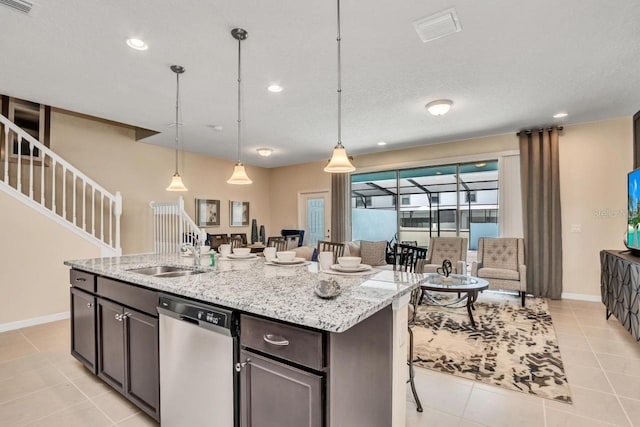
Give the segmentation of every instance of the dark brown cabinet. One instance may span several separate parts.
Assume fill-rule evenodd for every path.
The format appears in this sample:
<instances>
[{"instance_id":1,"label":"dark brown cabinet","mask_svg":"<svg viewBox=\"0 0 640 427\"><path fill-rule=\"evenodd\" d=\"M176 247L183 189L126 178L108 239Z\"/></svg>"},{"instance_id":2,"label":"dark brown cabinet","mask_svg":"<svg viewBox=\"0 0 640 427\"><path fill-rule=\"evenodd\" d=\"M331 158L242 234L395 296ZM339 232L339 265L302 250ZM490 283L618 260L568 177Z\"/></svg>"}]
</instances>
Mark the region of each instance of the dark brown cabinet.
<instances>
[{"instance_id":1,"label":"dark brown cabinet","mask_svg":"<svg viewBox=\"0 0 640 427\"><path fill-rule=\"evenodd\" d=\"M155 418L159 419L158 319L121 305L98 297L97 303L98 307L98 376L122 393L144 411Z\"/></svg>"},{"instance_id":2,"label":"dark brown cabinet","mask_svg":"<svg viewBox=\"0 0 640 427\"><path fill-rule=\"evenodd\" d=\"M81 290L74 288L70 288L71 331L71 351L72 355L87 367L91 371L95 374L97 373L96 354L96 337L95 332L96 310L95 304L96 300L95 296Z\"/></svg>"},{"instance_id":3,"label":"dark brown cabinet","mask_svg":"<svg viewBox=\"0 0 640 427\"><path fill-rule=\"evenodd\" d=\"M241 372L241 427L322 427L323 411L322 386L323 377L261 356L246 350L241 350L241 361L246 363Z\"/></svg>"}]
</instances>

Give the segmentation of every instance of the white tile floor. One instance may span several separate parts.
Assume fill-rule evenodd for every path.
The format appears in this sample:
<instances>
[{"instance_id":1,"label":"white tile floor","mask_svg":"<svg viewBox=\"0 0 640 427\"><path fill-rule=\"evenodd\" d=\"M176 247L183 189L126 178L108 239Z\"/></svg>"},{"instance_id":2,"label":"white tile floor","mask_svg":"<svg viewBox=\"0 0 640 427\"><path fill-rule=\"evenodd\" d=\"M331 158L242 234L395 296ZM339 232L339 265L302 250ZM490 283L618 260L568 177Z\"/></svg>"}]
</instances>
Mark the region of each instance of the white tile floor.
<instances>
[{"instance_id":1,"label":"white tile floor","mask_svg":"<svg viewBox=\"0 0 640 427\"><path fill-rule=\"evenodd\" d=\"M567 405L423 369L417 368L416 386L424 407L424 413L416 413L411 393L407 393L407 426L600 426L605 425L640 426L640 347L614 318L605 321L603 304L575 301L551 302L550 307L575 405ZM0 334L0 426L153 426L157 424L88 372L69 355L69 321L62 321Z\"/></svg>"}]
</instances>

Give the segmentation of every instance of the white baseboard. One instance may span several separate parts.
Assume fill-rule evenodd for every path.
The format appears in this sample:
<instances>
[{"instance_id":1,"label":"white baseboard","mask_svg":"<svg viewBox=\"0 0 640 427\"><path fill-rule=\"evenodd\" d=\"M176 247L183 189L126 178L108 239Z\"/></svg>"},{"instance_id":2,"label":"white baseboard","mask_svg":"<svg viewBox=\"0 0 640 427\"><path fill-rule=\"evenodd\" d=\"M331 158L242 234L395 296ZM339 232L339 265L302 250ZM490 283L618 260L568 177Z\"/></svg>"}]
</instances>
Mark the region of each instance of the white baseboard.
<instances>
[{"instance_id":1,"label":"white baseboard","mask_svg":"<svg viewBox=\"0 0 640 427\"><path fill-rule=\"evenodd\" d=\"M564 293L564 291L561 295L561 299L578 300L582 301L601 302L601 296L599 295L582 294L572 293Z\"/></svg>"},{"instance_id":2,"label":"white baseboard","mask_svg":"<svg viewBox=\"0 0 640 427\"><path fill-rule=\"evenodd\" d=\"M0 324L0 333L4 332L28 327L60 320L67 319L70 317L70 312L66 312L56 313L54 314L28 319Z\"/></svg>"}]
</instances>

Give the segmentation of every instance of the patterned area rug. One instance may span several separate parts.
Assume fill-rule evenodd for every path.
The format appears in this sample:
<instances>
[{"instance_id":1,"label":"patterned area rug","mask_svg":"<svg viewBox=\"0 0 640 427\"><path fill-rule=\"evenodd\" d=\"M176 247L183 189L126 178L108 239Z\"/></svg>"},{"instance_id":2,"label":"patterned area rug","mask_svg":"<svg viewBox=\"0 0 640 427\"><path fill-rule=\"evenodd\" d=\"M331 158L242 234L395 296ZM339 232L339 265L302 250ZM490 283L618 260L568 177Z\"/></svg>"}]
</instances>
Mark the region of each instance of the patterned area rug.
<instances>
[{"instance_id":1,"label":"patterned area rug","mask_svg":"<svg viewBox=\"0 0 640 427\"><path fill-rule=\"evenodd\" d=\"M480 295L475 305L474 318L477 324L476 328L471 327L466 308L441 307L421 305L418 310L416 324L413 328L416 365L430 369L566 403L572 403L570 392L550 314L545 299L526 298L526 307L521 307L520 298L486 292Z\"/></svg>"}]
</instances>

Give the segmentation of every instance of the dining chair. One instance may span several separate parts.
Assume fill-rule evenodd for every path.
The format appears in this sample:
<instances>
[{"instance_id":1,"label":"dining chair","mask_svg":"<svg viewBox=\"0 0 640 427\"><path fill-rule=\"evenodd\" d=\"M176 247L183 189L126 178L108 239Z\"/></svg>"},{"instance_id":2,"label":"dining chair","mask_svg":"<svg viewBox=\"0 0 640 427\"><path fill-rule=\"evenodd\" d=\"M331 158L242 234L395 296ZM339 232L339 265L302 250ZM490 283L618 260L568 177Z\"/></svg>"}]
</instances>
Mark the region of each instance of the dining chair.
<instances>
[{"instance_id":1,"label":"dining chair","mask_svg":"<svg viewBox=\"0 0 640 427\"><path fill-rule=\"evenodd\" d=\"M292 250L300 246L299 244L301 236L299 235L289 235L284 237L286 239L287 243L287 250Z\"/></svg>"},{"instance_id":2,"label":"dining chair","mask_svg":"<svg viewBox=\"0 0 640 427\"><path fill-rule=\"evenodd\" d=\"M275 247L277 252L282 251L286 251L287 249L287 242L285 238L281 236L277 236L273 237L268 237L267 242L267 247Z\"/></svg>"},{"instance_id":3,"label":"dining chair","mask_svg":"<svg viewBox=\"0 0 640 427\"><path fill-rule=\"evenodd\" d=\"M427 256L427 249L416 246L401 244L396 244L394 247L394 258L393 269L398 271L411 272L415 272L419 260L425 260Z\"/></svg>"},{"instance_id":4,"label":"dining chair","mask_svg":"<svg viewBox=\"0 0 640 427\"><path fill-rule=\"evenodd\" d=\"M241 239L242 243L242 245L246 246L247 244L247 237L246 233L231 233L230 236L231 238L238 237Z\"/></svg>"},{"instance_id":5,"label":"dining chair","mask_svg":"<svg viewBox=\"0 0 640 427\"><path fill-rule=\"evenodd\" d=\"M416 240L408 241L409 240L404 240L400 242L400 243L404 245L414 246L418 246L418 244Z\"/></svg>"},{"instance_id":6,"label":"dining chair","mask_svg":"<svg viewBox=\"0 0 640 427\"><path fill-rule=\"evenodd\" d=\"M214 249L216 249L222 244L227 244L228 242L228 236L225 234L209 234L209 246Z\"/></svg>"},{"instance_id":7,"label":"dining chair","mask_svg":"<svg viewBox=\"0 0 640 427\"><path fill-rule=\"evenodd\" d=\"M242 240L243 239L239 236L232 236L234 237L230 237L229 242L231 245L231 249L243 247L244 246Z\"/></svg>"},{"instance_id":8,"label":"dining chair","mask_svg":"<svg viewBox=\"0 0 640 427\"><path fill-rule=\"evenodd\" d=\"M393 267L394 271L398 271L419 273L423 273L424 264L427 254L427 250L416 246L401 244L396 244L394 247L394 262ZM418 304L422 297L422 292L419 287L412 291L408 307L408 320L409 350L407 363L409 367L409 378L407 381L410 385L413 396L417 406L417 412L423 412L423 408L416 389L415 384L414 351L414 340L412 328L416 323Z\"/></svg>"},{"instance_id":9,"label":"dining chair","mask_svg":"<svg viewBox=\"0 0 640 427\"><path fill-rule=\"evenodd\" d=\"M325 241L318 241L317 246L317 253L320 254L321 252L328 251L333 252L333 264L337 263L337 259L344 255L345 244L341 243Z\"/></svg>"}]
</instances>

